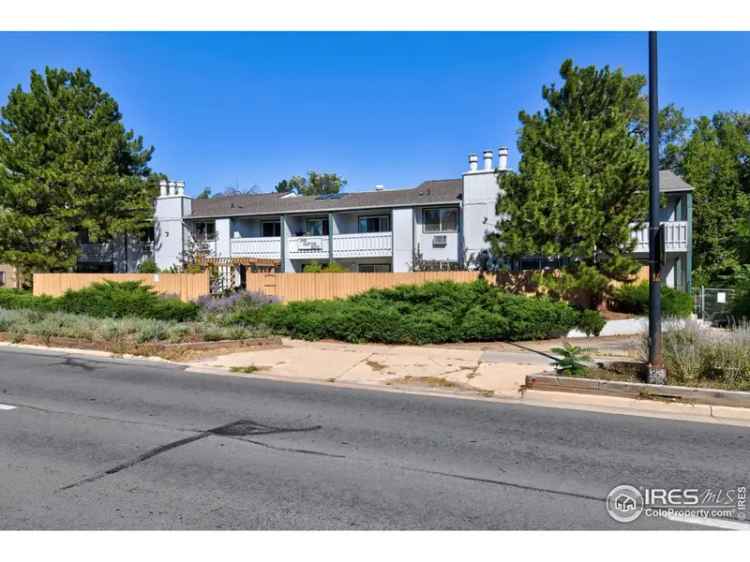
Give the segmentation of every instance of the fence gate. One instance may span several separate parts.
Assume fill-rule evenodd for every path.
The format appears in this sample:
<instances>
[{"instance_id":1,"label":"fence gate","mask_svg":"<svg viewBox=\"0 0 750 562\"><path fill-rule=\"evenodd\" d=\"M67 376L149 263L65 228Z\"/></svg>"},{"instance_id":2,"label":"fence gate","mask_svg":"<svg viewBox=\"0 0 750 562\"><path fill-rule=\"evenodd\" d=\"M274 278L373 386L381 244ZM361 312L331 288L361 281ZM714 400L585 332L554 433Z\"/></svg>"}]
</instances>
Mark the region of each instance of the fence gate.
<instances>
[{"instance_id":1,"label":"fence gate","mask_svg":"<svg viewBox=\"0 0 750 562\"><path fill-rule=\"evenodd\" d=\"M704 320L712 324L725 325L731 321L731 306L736 292L732 289L700 287L694 293L694 312L699 319Z\"/></svg>"}]
</instances>

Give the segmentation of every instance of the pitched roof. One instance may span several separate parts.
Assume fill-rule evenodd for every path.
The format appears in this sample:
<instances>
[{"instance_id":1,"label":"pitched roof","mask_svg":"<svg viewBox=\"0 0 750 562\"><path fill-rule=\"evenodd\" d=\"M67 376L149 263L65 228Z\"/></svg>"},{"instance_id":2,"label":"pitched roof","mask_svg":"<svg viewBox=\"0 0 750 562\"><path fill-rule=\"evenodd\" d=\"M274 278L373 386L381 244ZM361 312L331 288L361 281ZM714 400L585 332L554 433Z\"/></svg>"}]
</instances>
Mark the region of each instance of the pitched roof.
<instances>
[{"instance_id":1,"label":"pitched roof","mask_svg":"<svg viewBox=\"0 0 750 562\"><path fill-rule=\"evenodd\" d=\"M462 192L462 179L457 179L425 181L416 188L362 192L345 192L331 195L286 197L281 193L268 193L253 195L243 195L193 200L191 218L209 218L254 215L270 215L380 208L459 203ZM693 187L669 170L661 170L660 177L660 192L673 192L692 191Z\"/></svg>"},{"instance_id":2,"label":"pitched roof","mask_svg":"<svg viewBox=\"0 0 750 562\"><path fill-rule=\"evenodd\" d=\"M363 192L345 192L333 195L284 197L282 193L272 193L223 197L208 199L196 199L192 201L192 212L189 218L206 218L253 215L271 215L289 213L320 212L374 208L458 203L461 197L462 179L425 181L416 188Z\"/></svg>"},{"instance_id":3,"label":"pitched roof","mask_svg":"<svg viewBox=\"0 0 750 562\"><path fill-rule=\"evenodd\" d=\"M681 177L676 175L670 170L661 170L659 173L659 182L660 192L670 192L693 191L694 188L684 181Z\"/></svg>"}]
</instances>

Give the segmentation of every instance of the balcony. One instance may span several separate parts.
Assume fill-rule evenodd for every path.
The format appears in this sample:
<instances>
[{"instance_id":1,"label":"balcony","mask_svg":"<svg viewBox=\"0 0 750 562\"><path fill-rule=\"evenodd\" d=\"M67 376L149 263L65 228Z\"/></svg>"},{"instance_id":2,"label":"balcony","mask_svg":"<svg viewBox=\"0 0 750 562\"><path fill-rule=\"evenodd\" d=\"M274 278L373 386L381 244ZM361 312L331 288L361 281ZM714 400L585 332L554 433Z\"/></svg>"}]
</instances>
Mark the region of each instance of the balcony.
<instances>
[{"instance_id":1,"label":"balcony","mask_svg":"<svg viewBox=\"0 0 750 562\"><path fill-rule=\"evenodd\" d=\"M665 248L666 252L687 252L688 248L688 221L663 221L665 236ZM649 253L648 226L646 223L641 229L633 230L632 234L637 242L634 251L636 253Z\"/></svg>"},{"instance_id":2,"label":"balcony","mask_svg":"<svg viewBox=\"0 0 750 562\"><path fill-rule=\"evenodd\" d=\"M231 255L239 257L253 257L271 259L280 259L281 255L281 237L250 237L248 238L235 238L231 239Z\"/></svg>"},{"instance_id":3,"label":"balcony","mask_svg":"<svg viewBox=\"0 0 750 562\"><path fill-rule=\"evenodd\" d=\"M333 236L333 259L365 257L390 257L392 254L392 232L378 232L376 233L339 234Z\"/></svg>"},{"instance_id":4,"label":"balcony","mask_svg":"<svg viewBox=\"0 0 750 562\"><path fill-rule=\"evenodd\" d=\"M111 241L106 242L96 243L83 243L79 245L80 251L79 261L92 262L101 262L112 261L113 257L113 251Z\"/></svg>"},{"instance_id":5,"label":"balcony","mask_svg":"<svg viewBox=\"0 0 750 562\"><path fill-rule=\"evenodd\" d=\"M127 253L128 260L140 260L153 256L153 242L136 240L130 239L126 248L123 240L116 242L111 240L97 243L82 243L79 245L80 251L79 261L84 262L107 262L115 260L124 260Z\"/></svg>"},{"instance_id":6,"label":"balcony","mask_svg":"<svg viewBox=\"0 0 750 562\"><path fill-rule=\"evenodd\" d=\"M329 257L329 236L297 236L288 239L288 254L291 259L324 259Z\"/></svg>"}]
</instances>

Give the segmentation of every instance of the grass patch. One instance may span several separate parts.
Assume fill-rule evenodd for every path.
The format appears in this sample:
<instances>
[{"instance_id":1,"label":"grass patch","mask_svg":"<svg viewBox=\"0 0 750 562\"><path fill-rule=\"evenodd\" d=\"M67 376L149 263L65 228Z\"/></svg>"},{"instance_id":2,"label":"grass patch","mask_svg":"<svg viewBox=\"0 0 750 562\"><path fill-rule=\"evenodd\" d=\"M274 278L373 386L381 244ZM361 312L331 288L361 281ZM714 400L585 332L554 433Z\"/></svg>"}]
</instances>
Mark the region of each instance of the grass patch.
<instances>
[{"instance_id":1,"label":"grass patch","mask_svg":"<svg viewBox=\"0 0 750 562\"><path fill-rule=\"evenodd\" d=\"M388 380L385 384L391 386L395 385L414 386L418 386L478 394L485 397L489 397L494 395L494 391L479 389L470 385L451 381L443 377L431 376L412 376L408 375L397 379Z\"/></svg>"}]
</instances>

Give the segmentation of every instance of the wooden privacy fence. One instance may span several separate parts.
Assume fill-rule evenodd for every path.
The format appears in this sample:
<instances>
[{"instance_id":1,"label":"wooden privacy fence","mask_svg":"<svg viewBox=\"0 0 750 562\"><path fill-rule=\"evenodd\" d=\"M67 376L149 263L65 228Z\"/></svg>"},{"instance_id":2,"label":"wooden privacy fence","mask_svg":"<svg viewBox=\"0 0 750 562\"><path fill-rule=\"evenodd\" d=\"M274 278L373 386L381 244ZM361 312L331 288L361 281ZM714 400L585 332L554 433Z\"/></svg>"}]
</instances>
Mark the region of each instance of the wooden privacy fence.
<instances>
[{"instance_id":1,"label":"wooden privacy fence","mask_svg":"<svg viewBox=\"0 0 750 562\"><path fill-rule=\"evenodd\" d=\"M210 293L209 276L208 272L194 274L182 273L130 274L70 273L35 273L33 279L33 295L39 295L60 296L68 290L78 290L106 280L121 282L128 281L139 281L154 288L158 293L175 295L185 302Z\"/></svg>"},{"instance_id":2,"label":"wooden privacy fence","mask_svg":"<svg viewBox=\"0 0 750 562\"><path fill-rule=\"evenodd\" d=\"M390 288L398 285L421 284L430 281L444 281L467 282L475 281L479 276L479 272L467 271L455 271L451 272L416 272L394 273L247 273L246 278L246 290L261 292L270 296L275 296L284 301L292 301L342 298L367 291L373 288Z\"/></svg>"}]
</instances>

